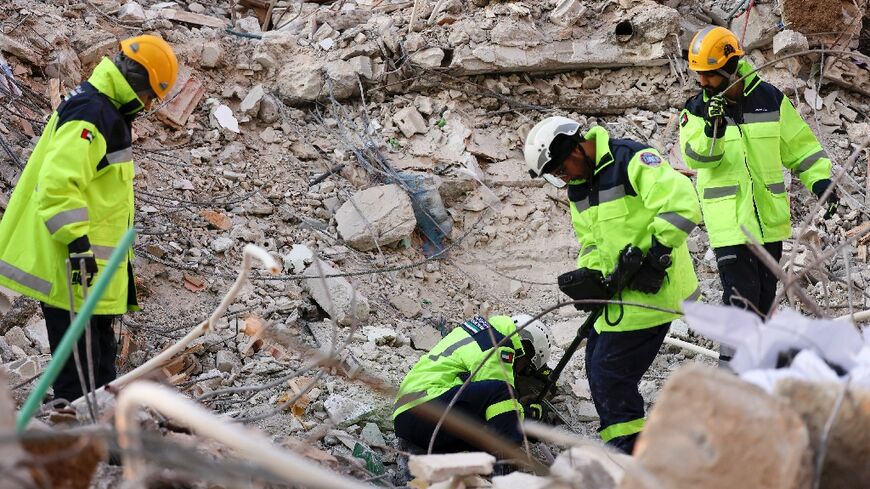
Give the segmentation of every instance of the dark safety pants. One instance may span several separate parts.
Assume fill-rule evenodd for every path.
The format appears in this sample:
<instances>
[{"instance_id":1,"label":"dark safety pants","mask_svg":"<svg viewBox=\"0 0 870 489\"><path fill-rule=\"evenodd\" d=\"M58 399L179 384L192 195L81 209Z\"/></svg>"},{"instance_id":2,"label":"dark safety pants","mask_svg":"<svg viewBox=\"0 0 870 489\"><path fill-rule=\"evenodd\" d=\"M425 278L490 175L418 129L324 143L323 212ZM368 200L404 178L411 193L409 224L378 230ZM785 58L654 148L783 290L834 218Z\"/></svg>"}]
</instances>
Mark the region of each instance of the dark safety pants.
<instances>
[{"instance_id":1,"label":"dark safety pants","mask_svg":"<svg viewBox=\"0 0 870 489\"><path fill-rule=\"evenodd\" d=\"M489 407L501 402L510 400L512 387L504 381L489 380L469 383L452 408L484 424L488 430L518 445L523 441L516 410L510 410L488 417L487 412ZM438 420L421 414L419 406L399 414L394 420L395 431L396 435L417 446L426 449ZM464 451L487 451L457 434L452 433L442 425L433 445L433 453L452 453ZM444 409L461 387L457 386L424 404L434 403Z\"/></svg>"},{"instance_id":2,"label":"dark safety pants","mask_svg":"<svg viewBox=\"0 0 870 489\"><path fill-rule=\"evenodd\" d=\"M599 434L604 442L626 453L631 454L638 435L642 430L645 420L644 400L638 388L641 379L653 362L665 338L670 326L670 322L659 326L635 331L597 333L593 328L587 340L585 362L586 372L593 401L600 419Z\"/></svg>"},{"instance_id":3,"label":"dark safety pants","mask_svg":"<svg viewBox=\"0 0 870 489\"><path fill-rule=\"evenodd\" d=\"M117 378L115 364L117 353L117 343L112 325L116 316L104 315L93 315L90 320L95 384L97 389ZM62 368L53 385L55 399L63 398L72 401L82 396L82 390L73 355L71 353L69 358ZM69 311L42 304L51 351L55 352L70 324L70 318ZM86 348L85 332L78 341L78 349L85 377L86 385L90 386Z\"/></svg>"},{"instance_id":4,"label":"dark safety pants","mask_svg":"<svg viewBox=\"0 0 870 489\"><path fill-rule=\"evenodd\" d=\"M778 279L752 251L748 245L733 245L714 249L723 290L722 304L738 307L757 314L763 319L767 316L773 307ZM782 242L765 243L764 247L777 262L781 259L782 251ZM726 345L720 345L720 365L725 365L733 357L734 349Z\"/></svg>"}]
</instances>

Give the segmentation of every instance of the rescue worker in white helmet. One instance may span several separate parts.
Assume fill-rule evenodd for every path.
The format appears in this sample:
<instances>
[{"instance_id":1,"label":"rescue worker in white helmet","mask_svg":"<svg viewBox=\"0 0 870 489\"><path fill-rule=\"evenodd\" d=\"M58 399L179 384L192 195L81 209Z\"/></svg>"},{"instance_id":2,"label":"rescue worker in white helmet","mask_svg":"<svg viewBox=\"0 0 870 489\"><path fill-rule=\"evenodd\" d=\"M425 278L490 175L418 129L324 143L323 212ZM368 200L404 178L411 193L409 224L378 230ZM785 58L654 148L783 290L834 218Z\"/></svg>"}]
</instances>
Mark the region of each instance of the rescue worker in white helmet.
<instances>
[{"instance_id":1,"label":"rescue worker in white helmet","mask_svg":"<svg viewBox=\"0 0 870 489\"><path fill-rule=\"evenodd\" d=\"M579 123L566 117L548 117L534 126L526 138L524 154L531 177L544 177L558 186L567 186L571 220L580 246L576 272L584 279L573 299L611 299L604 279L614 273L623 250L629 245L642 250L644 257L639 269L620 296L622 301L657 306L666 310L679 310L683 300L696 300L699 295L697 280L686 244L687 237L700 221L700 210L696 194L688 178L674 170L654 148L626 139L611 139L604 127L596 126L583 133ZM593 400L600 418L599 433L604 442L630 454L638 434L644 426L644 401L638 390L638 383L655 358L672 322L680 314L628 305L608 304L587 337L585 365ZM591 304L577 307L590 311L602 306Z\"/></svg>"},{"instance_id":2,"label":"rescue worker in white helmet","mask_svg":"<svg viewBox=\"0 0 870 489\"><path fill-rule=\"evenodd\" d=\"M440 412L458 395L453 409L482 423L491 431L518 446L522 441L520 422L526 414L539 420L542 413L540 405L521 406L516 400L515 376L525 373L530 366L538 370L547 364L553 342L549 328L543 323L525 314L513 316L473 317L455 328L416 363L401 383L395 403L393 416L396 435L422 449L428 446L438 420L426 412L425 405L440 408L433 412ZM448 427L442 426L435 439L433 449L437 454L465 451L478 451L483 449L459 433L451 432ZM460 388L467 380L469 385L459 393Z\"/></svg>"},{"instance_id":3,"label":"rescue worker in white helmet","mask_svg":"<svg viewBox=\"0 0 870 489\"><path fill-rule=\"evenodd\" d=\"M104 58L95 68L90 78L74 88L51 116L19 179L0 223L0 284L41 302L51 350L55 351L70 323L70 297L77 312L82 305L83 287L104 271L110 256L128 228L133 226L134 204L133 185L134 171L131 131L133 118L149 106L154 98L165 99L176 79L179 65L172 49L161 37L143 35L122 40L114 59ZM83 380L88 390L104 385L115 378L116 343L112 326L113 318L128 311L138 310L131 260L132 248L114 274L91 319L91 332L95 385L89 385L88 374ZM70 357L53 384L55 397L73 401L84 393L74 362ZM67 260L73 263L72 286L67 285ZM78 343L80 358L86 358L85 340L83 336Z\"/></svg>"},{"instance_id":4,"label":"rescue worker in white helmet","mask_svg":"<svg viewBox=\"0 0 870 489\"><path fill-rule=\"evenodd\" d=\"M778 261L782 254L782 241L791 237L790 204L782 169L786 168L797 175L805 187L820 197L831 185L831 162L818 140L785 95L774 86L763 81L747 61L735 35L724 27L710 26L696 33L689 47L689 68L698 73L701 91L688 100L680 115L680 147L687 166L697 169L697 187L709 240L715 254L723 289L722 302L752 311L764 317L770 313L776 293L777 278L749 248L745 228ZM837 194L832 191L824 205L826 218L830 218L837 209ZM721 359L726 361L734 351L723 345Z\"/></svg>"}]
</instances>

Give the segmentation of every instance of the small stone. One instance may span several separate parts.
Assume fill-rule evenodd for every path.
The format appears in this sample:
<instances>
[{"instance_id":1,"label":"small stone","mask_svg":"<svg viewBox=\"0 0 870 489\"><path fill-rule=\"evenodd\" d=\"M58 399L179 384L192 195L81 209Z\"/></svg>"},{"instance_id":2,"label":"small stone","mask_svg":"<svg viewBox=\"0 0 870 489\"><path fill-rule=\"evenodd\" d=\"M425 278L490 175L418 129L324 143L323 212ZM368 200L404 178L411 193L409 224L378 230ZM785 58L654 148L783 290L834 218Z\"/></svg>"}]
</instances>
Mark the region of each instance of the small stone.
<instances>
[{"instance_id":1,"label":"small stone","mask_svg":"<svg viewBox=\"0 0 870 489\"><path fill-rule=\"evenodd\" d=\"M390 298L390 303L397 309L408 319L415 317L421 313L422 308L418 301L404 295L395 295Z\"/></svg>"},{"instance_id":2,"label":"small stone","mask_svg":"<svg viewBox=\"0 0 870 489\"><path fill-rule=\"evenodd\" d=\"M345 427L353 424L372 411L373 407L370 405L355 399L348 398L337 394L333 394L324 401L324 407L329 415L335 420L340 427Z\"/></svg>"},{"instance_id":3,"label":"small stone","mask_svg":"<svg viewBox=\"0 0 870 489\"><path fill-rule=\"evenodd\" d=\"M271 127L267 127L267 128L260 132L259 136L261 140L268 144L272 144L278 141L278 134L276 130Z\"/></svg>"},{"instance_id":4,"label":"small stone","mask_svg":"<svg viewBox=\"0 0 870 489\"><path fill-rule=\"evenodd\" d=\"M234 352L227 350L219 350L216 355L216 359L215 364L218 371L230 373L241 369L241 363L238 357Z\"/></svg>"},{"instance_id":5,"label":"small stone","mask_svg":"<svg viewBox=\"0 0 870 489\"><path fill-rule=\"evenodd\" d=\"M357 56L348 60L348 62L356 74L357 74L363 78L369 80L373 79L373 66L371 58L367 56Z\"/></svg>"},{"instance_id":6,"label":"small stone","mask_svg":"<svg viewBox=\"0 0 870 489\"><path fill-rule=\"evenodd\" d=\"M400 110L393 116L393 120L405 136L406 137L410 137L418 133L425 133L427 130L426 122L416 108L410 106Z\"/></svg>"},{"instance_id":7,"label":"small stone","mask_svg":"<svg viewBox=\"0 0 870 489\"><path fill-rule=\"evenodd\" d=\"M319 45L321 49L326 50L325 51L330 49L334 46L335 42L332 38L326 38L318 42L318 46Z\"/></svg>"},{"instance_id":8,"label":"small stone","mask_svg":"<svg viewBox=\"0 0 870 489\"><path fill-rule=\"evenodd\" d=\"M50 346L49 339L46 327L46 321L43 319L35 323L26 326L25 333L38 349L40 353L46 354L50 353Z\"/></svg>"},{"instance_id":9,"label":"small stone","mask_svg":"<svg viewBox=\"0 0 870 489\"><path fill-rule=\"evenodd\" d=\"M206 68L214 68L218 66L223 55L223 51L221 45L217 42L211 41L203 44L200 59L200 66Z\"/></svg>"},{"instance_id":10,"label":"small stone","mask_svg":"<svg viewBox=\"0 0 870 489\"><path fill-rule=\"evenodd\" d=\"M578 420L584 422L588 422L595 421L599 420L599 416L595 407L594 403L590 401L581 401L577 407L574 413Z\"/></svg>"},{"instance_id":11,"label":"small stone","mask_svg":"<svg viewBox=\"0 0 870 489\"><path fill-rule=\"evenodd\" d=\"M214 239L211 243L211 248L216 252L220 253L224 252L228 250L233 246L234 242L231 238L221 236Z\"/></svg>"},{"instance_id":12,"label":"small stone","mask_svg":"<svg viewBox=\"0 0 870 489\"><path fill-rule=\"evenodd\" d=\"M391 328L375 326L368 326L363 329L363 331L369 341L379 346L390 345L394 343L397 338L397 334L395 330Z\"/></svg>"},{"instance_id":13,"label":"small stone","mask_svg":"<svg viewBox=\"0 0 870 489\"><path fill-rule=\"evenodd\" d=\"M26 351L32 347L31 341L27 337L23 329L19 326L15 326L9 329L5 335L6 342L11 348L16 346Z\"/></svg>"},{"instance_id":14,"label":"small stone","mask_svg":"<svg viewBox=\"0 0 870 489\"><path fill-rule=\"evenodd\" d=\"M131 1L121 6L118 12L118 19L127 22L141 22L146 20L146 15L144 9L139 3Z\"/></svg>"},{"instance_id":15,"label":"small stone","mask_svg":"<svg viewBox=\"0 0 870 489\"><path fill-rule=\"evenodd\" d=\"M303 281L303 287L310 292L311 296L330 317L339 324L346 326L356 322L364 322L370 313L369 304L367 299L356 291L347 279L343 277L331 277L321 278L320 273L324 275L331 275L340 274L340 270L321 261L318 268L317 262L309 266L303 273L310 278Z\"/></svg>"},{"instance_id":16,"label":"small stone","mask_svg":"<svg viewBox=\"0 0 870 489\"><path fill-rule=\"evenodd\" d=\"M591 391L588 379L580 379L572 384L572 391L574 395L581 399L591 400Z\"/></svg>"},{"instance_id":17,"label":"small stone","mask_svg":"<svg viewBox=\"0 0 870 489\"><path fill-rule=\"evenodd\" d=\"M416 220L410 198L398 185L392 184L368 188L356 193L340 207L335 216L338 233L349 245L361 251L367 251L382 246L396 243L409 236L416 228Z\"/></svg>"},{"instance_id":18,"label":"small stone","mask_svg":"<svg viewBox=\"0 0 870 489\"><path fill-rule=\"evenodd\" d=\"M263 122L269 124L276 122L279 118L280 114L280 109L278 103L273 96L267 95L260 102L260 108L258 114L259 119Z\"/></svg>"},{"instance_id":19,"label":"small stone","mask_svg":"<svg viewBox=\"0 0 870 489\"><path fill-rule=\"evenodd\" d=\"M193 3L188 4L188 10L191 12L199 14L203 14L207 11L206 10L205 6L195 2L191 2Z\"/></svg>"},{"instance_id":20,"label":"small stone","mask_svg":"<svg viewBox=\"0 0 870 489\"><path fill-rule=\"evenodd\" d=\"M258 84L251 89L240 104L239 108L240 112L248 114L258 113L261 101L265 95L265 91L262 84Z\"/></svg>"},{"instance_id":21,"label":"small stone","mask_svg":"<svg viewBox=\"0 0 870 489\"><path fill-rule=\"evenodd\" d=\"M414 64L426 68L439 68L446 55L442 49L435 47L431 47L415 52L410 57L410 61Z\"/></svg>"},{"instance_id":22,"label":"small stone","mask_svg":"<svg viewBox=\"0 0 870 489\"><path fill-rule=\"evenodd\" d=\"M426 115L431 115L434 111L434 107L433 102L431 97L421 95L417 95L414 100L414 104L420 113Z\"/></svg>"},{"instance_id":23,"label":"small stone","mask_svg":"<svg viewBox=\"0 0 870 489\"><path fill-rule=\"evenodd\" d=\"M386 446L386 442L377 424L373 423L366 423L360 434L360 438L370 446L374 446L379 447Z\"/></svg>"},{"instance_id":24,"label":"small stone","mask_svg":"<svg viewBox=\"0 0 870 489\"><path fill-rule=\"evenodd\" d=\"M687 323L681 319L674 319L671 324L670 328L670 332L674 335L681 336L688 336L689 332L689 328Z\"/></svg>"},{"instance_id":25,"label":"small stone","mask_svg":"<svg viewBox=\"0 0 870 489\"><path fill-rule=\"evenodd\" d=\"M411 341L414 348L418 350L429 351L442 339L440 333L433 327L428 325L424 325L414 329L411 333Z\"/></svg>"}]
</instances>

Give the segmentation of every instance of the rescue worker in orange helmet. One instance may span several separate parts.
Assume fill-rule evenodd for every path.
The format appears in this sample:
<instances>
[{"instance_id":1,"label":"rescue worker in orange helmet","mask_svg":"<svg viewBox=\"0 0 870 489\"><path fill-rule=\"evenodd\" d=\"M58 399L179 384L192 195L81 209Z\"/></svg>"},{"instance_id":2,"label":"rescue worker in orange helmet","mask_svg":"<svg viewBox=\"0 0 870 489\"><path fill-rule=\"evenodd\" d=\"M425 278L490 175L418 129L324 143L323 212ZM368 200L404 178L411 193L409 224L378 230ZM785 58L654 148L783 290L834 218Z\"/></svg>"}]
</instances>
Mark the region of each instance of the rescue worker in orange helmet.
<instances>
[{"instance_id":1,"label":"rescue worker in orange helmet","mask_svg":"<svg viewBox=\"0 0 870 489\"><path fill-rule=\"evenodd\" d=\"M74 88L51 116L19 179L0 223L0 285L40 301L45 318L51 351L55 351L70 323L70 299L77 312L82 305L83 286L105 271L108 259L128 228L133 225L134 209L131 127L134 117L158 98L166 98L176 79L179 66L172 48L161 38L149 34L122 40L114 59L105 58L96 66L90 78ZM116 344L112 326L115 317L138 308L133 277L131 249L114 275L94 311L90 326L96 385L86 385L90 391L115 379ZM55 398L73 400L83 395L82 382L89 383L87 374L81 381L71 358L62 369L53 386ZM86 359L85 338L78 342L79 358ZM67 259L76 270L70 283L67 274Z\"/></svg>"}]
</instances>

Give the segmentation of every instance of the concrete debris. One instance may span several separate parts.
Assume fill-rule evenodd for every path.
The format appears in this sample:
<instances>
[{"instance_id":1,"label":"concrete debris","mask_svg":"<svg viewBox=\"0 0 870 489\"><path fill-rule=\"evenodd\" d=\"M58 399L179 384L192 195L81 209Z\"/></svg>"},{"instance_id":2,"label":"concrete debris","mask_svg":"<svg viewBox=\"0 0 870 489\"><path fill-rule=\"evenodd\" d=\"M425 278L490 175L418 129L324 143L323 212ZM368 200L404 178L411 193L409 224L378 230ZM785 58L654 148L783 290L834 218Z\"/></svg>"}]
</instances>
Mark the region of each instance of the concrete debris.
<instances>
[{"instance_id":1,"label":"concrete debris","mask_svg":"<svg viewBox=\"0 0 870 489\"><path fill-rule=\"evenodd\" d=\"M18 347L26 351L30 350L32 347L31 341L21 327L15 326L8 331L5 335L6 342L11 347Z\"/></svg>"},{"instance_id":2,"label":"concrete debris","mask_svg":"<svg viewBox=\"0 0 870 489\"><path fill-rule=\"evenodd\" d=\"M554 480L548 477L542 477L522 472L517 471L504 476L496 476L492 478L492 489L513 489L517 488L530 489L570 489L571 486Z\"/></svg>"},{"instance_id":3,"label":"concrete debris","mask_svg":"<svg viewBox=\"0 0 870 489\"><path fill-rule=\"evenodd\" d=\"M411 62L421 67L430 69L441 67L443 61L445 57L445 53L442 49L435 47L430 47L411 54L410 59Z\"/></svg>"},{"instance_id":4,"label":"concrete debris","mask_svg":"<svg viewBox=\"0 0 870 489\"><path fill-rule=\"evenodd\" d=\"M228 350L221 350L217 352L215 363L218 371L230 373L236 371L238 371L241 367L241 363L238 357L232 352Z\"/></svg>"},{"instance_id":5,"label":"concrete debris","mask_svg":"<svg viewBox=\"0 0 870 489\"><path fill-rule=\"evenodd\" d=\"M190 74L182 71L176 83L173 87L169 94L167 103L157 112L158 117L163 121L172 127L179 129L183 128L187 123L189 118L198 105L206 90L201 81Z\"/></svg>"},{"instance_id":6,"label":"concrete debris","mask_svg":"<svg viewBox=\"0 0 870 489\"><path fill-rule=\"evenodd\" d=\"M373 423L366 423L364 427L361 431L360 436L369 446L379 447L386 446L386 442L382 433L377 424Z\"/></svg>"},{"instance_id":7,"label":"concrete debris","mask_svg":"<svg viewBox=\"0 0 870 489\"><path fill-rule=\"evenodd\" d=\"M659 395L635 448L634 456L642 467L653 475L662 486L675 489L704 487L712 489L742 487L773 489L809 488L813 474L809 433L799 415L784 402L720 369L697 365L683 366L672 375ZM648 487L631 473L626 473L619 489L630 489Z\"/></svg>"},{"instance_id":8,"label":"concrete debris","mask_svg":"<svg viewBox=\"0 0 870 489\"><path fill-rule=\"evenodd\" d=\"M807 50L809 49L809 44L807 38L799 32L790 30L783 30L776 34L773 39L773 51L775 56L781 56Z\"/></svg>"},{"instance_id":9,"label":"concrete debris","mask_svg":"<svg viewBox=\"0 0 870 489\"><path fill-rule=\"evenodd\" d=\"M416 134L421 134L426 133L427 129L426 121L424 120L416 108L409 106L399 111L393 116L393 120L405 136L409 138Z\"/></svg>"},{"instance_id":10,"label":"concrete debris","mask_svg":"<svg viewBox=\"0 0 870 489\"><path fill-rule=\"evenodd\" d=\"M262 84L258 84L253 87L244 98L239 106L239 112L247 114L256 114L259 112L260 102L266 94Z\"/></svg>"},{"instance_id":11,"label":"concrete debris","mask_svg":"<svg viewBox=\"0 0 870 489\"><path fill-rule=\"evenodd\" d=\"M572 482L570 486L583 488L588 487L599 489L615 489L620 483L624 474L624 466L633 463L630 456L619 453L611 453L593 445L576 447L560 453L551 467L551 477Z\"/></svg>"},{"instance_id":12,"label":"concrete debris","mask_svg":"<svg viewBox=\"0 0 870 489\"><path fill-rule=\"evenodd\" d=\"M298 244L294 244L290 252L282 257L284 268L287 272L297 274L302 273L308 264L312 263L314 256L314 254L311 249L304 245Z\"/></svg>"},{"instance_id":13,"label":"concrete debris","mask_svg":"<svg viewBox=\"0 0 870 489\"><path fill-rule=\"evenodd\" d=\"M334 394L328 397L324 402L324 406L328 414L336 423L339 427L345 427L354 424L368 414L373 410L372 406L357 400Z\"/></svg>"},{"instance_id":14,"label":"concrete debris","mask_svg":"<svg viewBox=\"0 0 870 489\"><path fill-rule=\"evenodd\" d=\"M142 22L146 20L146 14L143 7L137 2L131 1L121 6L117 13L118 19L125 22Z\"/></svg>"},{"instance_id":15,"label":"concrete debris","mask_svg":"<svg viewBox=\"0 0 870 489\"><path fill-rule=\"evenodd\" d=\"M27 325L24 331L27 336L40 353L45 354L50 354L50 345L48 335L46 328L45 320L43 319L37 322Z\"/></svg>"},{"instance_id":16,"label":"concrete debris","mask_svg":"<svg viewBox=\"0 0 870 489\"><path fill-rule=\"evenodd\" d=\"M565 27L575 25L584 19L587 9L586 5L579 0L560 0L552 11L549 16L550 21L558 25Z\"/></svg>"},{"instance_id":17,"label":"concrete debris","mask_svg":"<svg viewBox=\"0 0 870 489\"><path fill-rule=\"evenodd\" d=\"M422 308L418 301L405 295L390 296L390 304L394 306L405 317L410 319L416 317L422 312Z\"/></svg>"},{"instance_id":18,"label":"concrete debris","mask_svg":"<svg viewBox=\"0 0 870 489\"><path fill-rule=\"evenodd\" d=\"M304 272L305 276L313 277L304 281L303 285L320 307L324 309L331 318L339 324L345 326L366 321L369 313L369 304L367 299L357 292L348 280L343 277L328 277L330 275L338 275L341 271L323 262L311 264ZM328 278L321 278L322 274Z\"/></svg>"},{"instance_id":19,"label":"concrete debris","mask_svg":"<svg viewBox=\"0 0 870 489\"><path fill-rule=\"evenodd\" d=\"M416 222L410 198L397 184L373 187L357 192L340 207L335 216L338 232L347 244L361 251L366 251L398 242L409 236L416 226Z\"/></svg>"},{"instance_id":20,"label":"concrete debris","mask_svg":"<svg viewBox=\"0 0 870 489\"><path fill-rule=\"evenodd\" d=\"M223 128L235 133L240 133L239 125L238 121L234 115L232 109L224 104L219 104L212 112L212 116L215 120L216 124Z\"/></svg>"},{"instance_id":21,"label":"concrete debris","mask_svg":"<svg viewBox=\"0 0 870 489\"><path fill-rule=\"evenodd\" d=\"M324 78L321 70L322 66L315 57L307 55L298 55L293 62L286 65L277 78L277 89L284 102L292 106L314 102L321 94L324 84Z\"/></svg>"},{"instance_id":22,"label":"concrete debris","mask_svg":"<svg viewBox=\"0 0 870 489\"><path fill-rule=\"evenodd\" d=\"M478 475L487 475L491 473L496 459L491 454L480 452L466 452L468 453L423 455L413 455L409 458L408 467L412 475L428 482L436 482L443 481L455 476Z\"/></svg>"},{"instance_id":23,"label":"concrete debris","mask_svg":"<svg viewBox=\"0 0 870 489\"><path fill-rule=\"evenodd\" d=\"M743 49L747 52L754 49L765 48L770 46L777 32L777 26L780 22L780 18L773 4L767 4L761 3L755 5L749 10L738 16L735 16L731 23L731 29L738 37L743 39ZM745 20L747 15L749 16L749 21Z\"/></svg>"},{"instance_id":24,"label":"concrete debris","mask_svg":"<svg viewBox=\"0 0 870 489\"><path fill-rule=\"evenodd\" d=\"M223 236L219 236L214 239L211 243L211 248L216 252L221 253L225 252L231 248L234 244L234 240L228 237Z\"/></svg>"},{"instance_id":25,"label":"concrete debris","mask_svg":"<svg viewBox=\"0 0 870 489\"><path fill-rule=\"evenodd\" d=\"M368 326L363 328L363 332L368 340L369 341L379 346L390 345L394 343L397 338L397 333L393 328L374 326Z\"/></svg>"}]
</instances>

